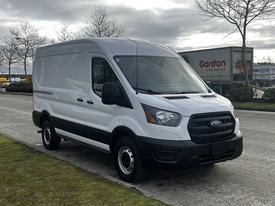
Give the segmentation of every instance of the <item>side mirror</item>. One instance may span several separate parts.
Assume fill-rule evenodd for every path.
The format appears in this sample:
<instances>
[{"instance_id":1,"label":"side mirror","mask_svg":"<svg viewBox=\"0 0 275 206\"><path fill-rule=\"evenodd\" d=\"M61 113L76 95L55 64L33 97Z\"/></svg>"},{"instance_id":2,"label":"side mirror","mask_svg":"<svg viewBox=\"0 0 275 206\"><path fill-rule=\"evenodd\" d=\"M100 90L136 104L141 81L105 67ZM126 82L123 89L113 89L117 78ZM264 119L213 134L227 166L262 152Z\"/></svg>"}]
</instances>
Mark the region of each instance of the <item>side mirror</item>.
<instances>
[{"instance_id":1,"label":"side mirror","mask_svg":"<svg viewBox=\"0 0 275 206\"><path fill-rule=\"evenodd\" d=\"M122 98L120 94L120 85L114 82L106 82L108 83L104 83L102 93L102 103L108 105L118 104L121 100Z\"/></svg>"}]
</instances>

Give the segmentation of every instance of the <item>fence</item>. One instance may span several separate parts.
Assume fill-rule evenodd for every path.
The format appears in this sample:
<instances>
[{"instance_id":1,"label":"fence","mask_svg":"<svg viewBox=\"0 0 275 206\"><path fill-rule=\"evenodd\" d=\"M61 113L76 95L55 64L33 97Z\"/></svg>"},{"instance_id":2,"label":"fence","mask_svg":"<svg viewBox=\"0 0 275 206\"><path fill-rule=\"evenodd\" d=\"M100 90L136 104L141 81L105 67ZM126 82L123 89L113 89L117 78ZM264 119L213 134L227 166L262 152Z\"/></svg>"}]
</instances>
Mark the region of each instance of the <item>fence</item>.
<instances>
[{"instance_id":1,"label":"fence","mask_svg":"<svg viewBox=\"0 0 275 206\"><path fill-rule=\"evenodd\" d=\"M208 85L208 86L216 92L225 96L227 96L231 85L235 83L238 84L245 84L246 80L245 82L246 77L243 75L232 75L234 76L228 75L209 75L207 76L202 76L202 78ZM263 74L253 73L253 74L249 76L249 82L252 87L256 90L262 90L262 91L270 87L275 87L275 74ZM256 95L258 93L255 91Z\"/></svg>"}]
</instances>

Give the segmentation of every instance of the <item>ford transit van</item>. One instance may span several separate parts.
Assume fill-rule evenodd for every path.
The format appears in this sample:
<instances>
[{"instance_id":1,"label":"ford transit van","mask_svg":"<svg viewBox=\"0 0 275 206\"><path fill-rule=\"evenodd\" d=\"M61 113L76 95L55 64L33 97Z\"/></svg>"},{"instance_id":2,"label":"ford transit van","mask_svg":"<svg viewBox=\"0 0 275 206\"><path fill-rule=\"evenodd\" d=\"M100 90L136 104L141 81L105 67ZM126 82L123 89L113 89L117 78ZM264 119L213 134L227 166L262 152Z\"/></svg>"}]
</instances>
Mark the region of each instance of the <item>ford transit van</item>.
<instances>
[{"instance_id":1,"label":"ford transit van","mask_svg":"<svg viewBox=\"0 0 275 206\"><path fill-rule=\"evenodd\" d=\"M236 158L242 154L242 135L239 129L239 119L235 116L233 107L230 101L212 91L193 70L176 52L169 48L159 44L143 41L124 39L81 39L37 48L33 65L33 84L34 88L33 105L33 123L42 130L42 140L46 149L54 150L59 148L61 139L73 140L105 152L112 153L117 172L122 179L129 182L139 181L143 179L149 167L169 166L182 168L216 163Z\"/></svg>"}]
</instances>

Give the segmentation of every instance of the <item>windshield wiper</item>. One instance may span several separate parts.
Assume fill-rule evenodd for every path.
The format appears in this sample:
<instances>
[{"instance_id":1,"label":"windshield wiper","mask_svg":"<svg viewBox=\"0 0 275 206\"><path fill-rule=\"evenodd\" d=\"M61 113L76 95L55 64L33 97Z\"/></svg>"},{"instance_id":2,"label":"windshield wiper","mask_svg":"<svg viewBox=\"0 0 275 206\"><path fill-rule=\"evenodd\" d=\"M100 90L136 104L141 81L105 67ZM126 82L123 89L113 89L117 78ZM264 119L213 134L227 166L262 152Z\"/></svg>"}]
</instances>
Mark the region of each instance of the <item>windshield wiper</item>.
<instances>
[{"instance_id":1,"label":"windshield wiper","mask_svg":"<svg viewBox=\"0 0 275 206\"><path fill-rule=\"evenodd\" d=\"M149 94L161 94L161 93L154 91L150 89L145 89L133 87L134 89L138 91L139 89L139 91L143 91Z\"/></svg>"}]
</instances>

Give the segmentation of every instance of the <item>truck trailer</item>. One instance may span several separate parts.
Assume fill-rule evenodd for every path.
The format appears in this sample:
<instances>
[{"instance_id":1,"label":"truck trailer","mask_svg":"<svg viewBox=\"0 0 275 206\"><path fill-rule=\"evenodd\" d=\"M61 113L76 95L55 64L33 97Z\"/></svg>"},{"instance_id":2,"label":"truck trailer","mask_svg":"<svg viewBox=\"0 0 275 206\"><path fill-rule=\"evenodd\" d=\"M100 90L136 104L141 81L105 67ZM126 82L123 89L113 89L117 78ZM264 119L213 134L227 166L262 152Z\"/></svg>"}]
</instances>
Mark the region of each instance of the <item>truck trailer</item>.
<instances>
[{"instance_id":1,"label":"truck trailer","mask_svg":"<svg viewBox=\"0 0 275 206\"><path fill-rule=\"evenodd\" d=\"M180 52L179 53L200 76L203 80L207 82L214 88L219 87L223 90L233 83L236 82L240 83L245 81L245 69L248 73L249 78L252 79L253 63L253 47L247 47L245 56L246 58L246 66L244 70L242 63L241 53L242 49L241 47L221 47L223 48L218 48L199 50Z\"/></svg>"}]
</instances>

